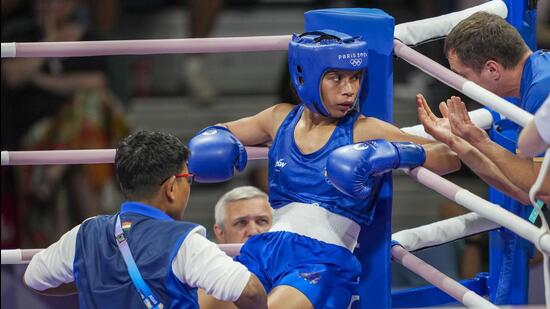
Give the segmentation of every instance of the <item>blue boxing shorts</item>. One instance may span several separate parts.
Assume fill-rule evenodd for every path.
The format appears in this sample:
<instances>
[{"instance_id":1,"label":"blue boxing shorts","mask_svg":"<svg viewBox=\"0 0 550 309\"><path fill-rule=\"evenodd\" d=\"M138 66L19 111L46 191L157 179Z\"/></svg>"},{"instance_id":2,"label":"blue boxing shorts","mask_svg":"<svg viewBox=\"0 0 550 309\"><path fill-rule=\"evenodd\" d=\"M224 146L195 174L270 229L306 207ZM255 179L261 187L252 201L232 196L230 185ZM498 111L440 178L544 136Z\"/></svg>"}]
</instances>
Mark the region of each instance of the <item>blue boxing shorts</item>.
<instances>
[{"instance_id":1,"label":"blue boxing shorts","mask_svg":"<svg viewBox=\"0 0 550 309\"><path fill-rule=\"evenodd\" d=\"M284 285L294 287L303 293L316 308L347 308L356 289L361 269L359 261L349 250L343 247L323 242L309 237L286 231L261 233L252 237L241 248L240 254L235 259L246 266L249 270L257 276L262 283L267 293L277 286Z\"/></svg>"}]
</instances>

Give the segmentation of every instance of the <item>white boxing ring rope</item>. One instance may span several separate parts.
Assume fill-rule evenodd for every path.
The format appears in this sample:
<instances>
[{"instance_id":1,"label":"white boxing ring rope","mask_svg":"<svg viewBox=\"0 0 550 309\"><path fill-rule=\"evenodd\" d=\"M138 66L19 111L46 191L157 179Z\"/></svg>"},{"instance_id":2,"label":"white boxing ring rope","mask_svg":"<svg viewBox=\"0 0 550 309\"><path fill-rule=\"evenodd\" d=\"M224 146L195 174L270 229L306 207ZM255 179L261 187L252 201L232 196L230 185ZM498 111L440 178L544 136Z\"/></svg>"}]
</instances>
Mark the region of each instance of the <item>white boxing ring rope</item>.
<instances>
[{"instance_id":1,"label":"white boxing ring rope","mask_svg":"<svg viewBox=\"0 0 550 309\"><path fill-rule=\"evenodd\" d=\"M256 37L154 40L31 43L2 43L1 58L14 57L64 57L108 55L192 53L286 50L290 35ZM412 178L477 213L511 230L532 242L545 255L545 267L548 267L547 255L550 251L550 237L546 223L539 229L507 211L467 191L424 168L420 167L407 172ZM469 81L413 50L398 40L394 40L394 54L448 85L462 92L480 103L486 105L522 126L526 126L533 116L492 93ZM43 164L112 163L114 158L114 149L100 150L73 150L55 151L55 156L50 157L54 152L2 152L2 165ZM396 259L415 272L456 299L469 306L474 306L485 300L457 283L449 283L442 273L436 274L420 260L406 257L414 256L398 246L394 246L391 253ZM24 250L2 250L2 264L25 263L40 249L30 249ZM265 149L253 149L246 147L251 159L259 159L265 157ZM499 15L506 16L507 12L502 10L502 0L490 1L494 7L485 10L495 9ZM232 243L232 247L221 248L231 255L237 254L240 246ZM412 27L410 22L406 26L396 25L396 36L403 29ZM548 169L549 150L540 173ZM486 222L480 230L494 226L491 222ZM462 18L480 9L462 15ZM545 272L545 282L550 282Z\"/></svg>"},{"instance_id":2,"label":"white boxing ring rope","mask_svg":"<svg viewBox=\"0 0 550 309\"><path fill-rule=\"evenodd\" d=\"M441 245L459 239L498 228L502 226L489 220L474 212L471 212L466 214L417 227L400 231L392 234L392 240L397 241L402 247L408 251L414 251L429 247Z\"/></svg>"}]
</instances>

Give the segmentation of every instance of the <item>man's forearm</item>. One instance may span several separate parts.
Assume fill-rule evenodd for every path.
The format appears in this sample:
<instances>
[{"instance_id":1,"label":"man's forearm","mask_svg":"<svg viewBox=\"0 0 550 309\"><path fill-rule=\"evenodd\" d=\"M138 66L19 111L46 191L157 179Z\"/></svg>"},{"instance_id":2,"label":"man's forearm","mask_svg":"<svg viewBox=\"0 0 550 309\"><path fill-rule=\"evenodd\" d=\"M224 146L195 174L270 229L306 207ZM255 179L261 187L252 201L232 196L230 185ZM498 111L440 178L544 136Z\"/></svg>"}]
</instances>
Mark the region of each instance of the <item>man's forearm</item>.
<instances>
[{"instance_id":1,"label":"man's forearm","mask_svg":"<svg viewBox=\"0 0 550 309\"><path fill-rule=\"evenodd\" d=\"M438 143L431 143L422 145L426 152L426 161L423 166L428 169L440 175L447 174L459 170L461 165L460 161L456 154L446 145L442 143L436 142Z\"/></svg>"},{"instance_id":2,"label":"man's forearm","mask_svg":"<svg viewBox=\"0 0 550 309\"><path fill-rule=\"evenodd\" d=\"M537 129L534 121L531 121L521 132L520 136L518 140L518 147L521 156L529 157L533 157L542 152L549 146L542 138Z\"/></svg>"},{"instance_id":3,"label":"man's forearm","mask_svg":"<svg viewBox=\"0 0 550 309\"><path fill-rule=\"evenodd\" d=\"M532 159L525 159L515 155L489 139L477 142L472 145L476 148L497 166L507 178L523 191L528 192L530 188L533 184L538 174L540 168L540 164L533 162Z\"/></svg>"},{"instance_id":4,"label":"man's forearm","mask_svg":"<svg viewBox=\"0 0 550 309\"><path fill-rule=\"evenodd\" d=\"M490 158L486 156L472 145L461 138L456 136L453 136L450 148L457 153L460 159L477 175L488 184L496 188L502 192L512 197L525 204L529 203L528 193L515 185Z\"/></svg>"}]
</instances>

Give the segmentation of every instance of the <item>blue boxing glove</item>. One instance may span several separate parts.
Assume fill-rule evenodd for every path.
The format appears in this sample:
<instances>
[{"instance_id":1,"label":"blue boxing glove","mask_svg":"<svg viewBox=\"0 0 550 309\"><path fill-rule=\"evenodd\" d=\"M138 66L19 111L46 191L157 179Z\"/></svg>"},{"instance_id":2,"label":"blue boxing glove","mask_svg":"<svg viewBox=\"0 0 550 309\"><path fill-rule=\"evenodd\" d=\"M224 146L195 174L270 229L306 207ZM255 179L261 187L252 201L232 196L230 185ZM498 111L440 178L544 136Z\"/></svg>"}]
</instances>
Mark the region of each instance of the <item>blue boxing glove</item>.
<instances>
[{"instance_id":1,"label":"blue boxing glove","mask_svg":"<svg viewBox=\"0 0 550 309\"><path fill-rule=\"evenodd\" d=\"M194 137L189 141L189 148L191 153L188 162L189 172L195 174L195 181L205 183L213 183L226 181L232 178L235 170L241 171L246 167L247 159L247 154L245 148L242 144L227 128L220 126L211 126L202 130Z\"/></svg>"},{"instance_id":2,"label":"blue boxing glove","mask_svg":"<svg viewBox=\"0 0 550 309\"><path fill-rule=\"evenodd\" d=\"M372 186L377 176L397 168L413 168L421 165L425 162L426 158L425 152L422 146L408 142L390 142L383 140L373 140L341 147L333 151L329 156L327 160L326 171L326 176L331 184L344 194L356 198L363 199L369 197L372 192Z\"/></svg>"}]
</instances>

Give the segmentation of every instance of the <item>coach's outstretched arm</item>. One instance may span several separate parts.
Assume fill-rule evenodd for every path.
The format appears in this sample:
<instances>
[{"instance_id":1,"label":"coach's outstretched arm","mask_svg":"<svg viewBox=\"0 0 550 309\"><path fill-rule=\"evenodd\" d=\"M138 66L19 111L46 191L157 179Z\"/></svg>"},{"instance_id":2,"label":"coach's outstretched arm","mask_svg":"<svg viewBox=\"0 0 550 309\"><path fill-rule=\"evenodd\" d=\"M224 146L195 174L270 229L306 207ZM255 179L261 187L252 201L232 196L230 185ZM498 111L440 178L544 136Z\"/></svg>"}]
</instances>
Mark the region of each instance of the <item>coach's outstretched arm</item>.
<instances>
[{"instance_id":1,"label":"coach's outstretched arm","mask_svg":"<svg viewBox=\"0 0 550 309\"><path fill-rule=\"evenodd\" d=\"M522 188L528 173L529 174L537 175L532 171L533 163L515 156L500 146L494 143L487 138L487 144L479 147L460 136L455 134L448 119L449 111L445 103L441 103L440 108L444 118L439 118L433 114L426 101L422 96L418 96L417 99L419 118L425 129L428 132L436 139L448 145L452 150L456 152L462 161L485 182L512 197L525 204L529 204L528 192ZM475 130L479 134L486 134L481 128L468 126L471 131ZM522 164L523 168L519 170L515 169L516 163ZM461 130L468 129L465 125ZM517 177L517 175L522 175L522 177ZM514 179L519 181L517 184ZM463 107L465 113L465 107Z\"/></svg>"}]
</instances>

